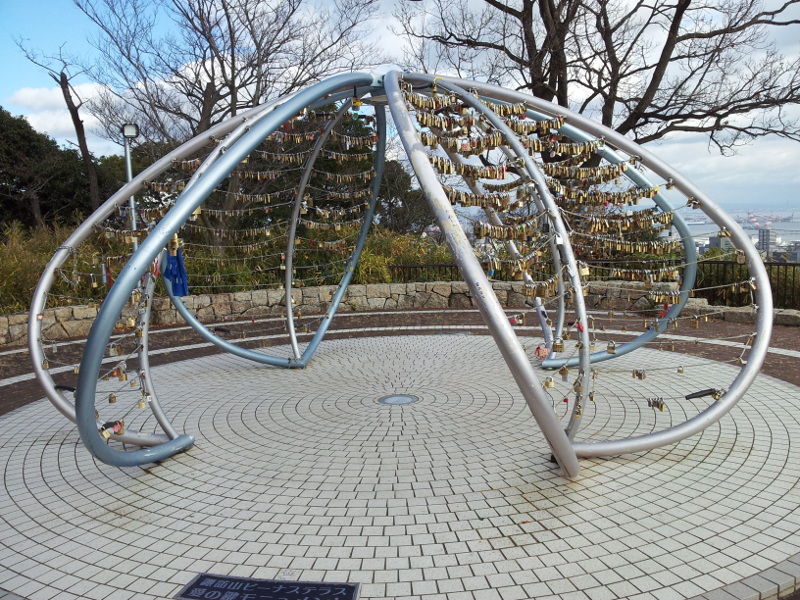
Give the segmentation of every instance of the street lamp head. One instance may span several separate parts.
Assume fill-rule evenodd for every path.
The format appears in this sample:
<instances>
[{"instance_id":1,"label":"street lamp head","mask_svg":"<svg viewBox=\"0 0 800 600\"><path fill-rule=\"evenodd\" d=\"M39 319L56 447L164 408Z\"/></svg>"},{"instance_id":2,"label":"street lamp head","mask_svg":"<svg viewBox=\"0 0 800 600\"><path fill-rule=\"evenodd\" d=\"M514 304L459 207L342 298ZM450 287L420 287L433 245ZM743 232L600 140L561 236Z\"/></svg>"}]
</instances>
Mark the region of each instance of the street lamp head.
<instances>
[{"instance_id":1,"label":"street lamp head","mask_svg":"<svg viewBox=\"0 0 800 600\"><path fill-rule=\"evenodd\" d=\"M126 138L131 139L138 137L139 133L139 128L137 124L129 123L124 123L121 128L122 135Z\"/></svg>"}]
</instances>

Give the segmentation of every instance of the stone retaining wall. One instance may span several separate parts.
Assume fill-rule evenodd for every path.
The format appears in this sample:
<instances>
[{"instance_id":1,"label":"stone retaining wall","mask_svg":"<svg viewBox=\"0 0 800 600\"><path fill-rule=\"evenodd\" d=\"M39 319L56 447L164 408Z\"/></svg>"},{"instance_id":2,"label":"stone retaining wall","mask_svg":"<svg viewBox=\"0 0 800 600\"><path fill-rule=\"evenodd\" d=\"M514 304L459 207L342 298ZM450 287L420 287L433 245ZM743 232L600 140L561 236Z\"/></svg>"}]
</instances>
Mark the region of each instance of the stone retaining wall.
<instances>
[{"instance_id":1,"label":"stone retaining wall","mask_svg":"<svg viewBox=\"0 0 800 600\"><path fill-rule=\"evenodd\" d=\"M474 307L466 282L434 282L429 283L354 284L349 287L338 311L358 311L408 309L464 309ZM189 296L183 299L188 308L205 321L260 317L285 314L284 290L275 289L207 295ZM646 310L654 306L646 293L654 287L646 282L608 281L588 283L586 301L588 310ZM97 313L97 309L84 306L73 306L47 310L42 316L44 333L48 339L64 339L86 337ZM325 313L337 286L322 286L294 289L292 294L296 310L309 313ZM754 311L751 307L735 308L709 306L704 299L690 299L682 314L713 314L732 322L754 322ZM0 317L0 345L27 343L27 313ZM526 308L522 282L494 282L493 287L500 303L507 308ZM152 323L156 326L184 324L168 298L156 298L153 306ZM775 310L775 324L800 326L800 310ZM675 290L675 283L655 284L660 291ZM134 307L127 305L122 317L135 316Z\"/></svg>"}]
</instances>

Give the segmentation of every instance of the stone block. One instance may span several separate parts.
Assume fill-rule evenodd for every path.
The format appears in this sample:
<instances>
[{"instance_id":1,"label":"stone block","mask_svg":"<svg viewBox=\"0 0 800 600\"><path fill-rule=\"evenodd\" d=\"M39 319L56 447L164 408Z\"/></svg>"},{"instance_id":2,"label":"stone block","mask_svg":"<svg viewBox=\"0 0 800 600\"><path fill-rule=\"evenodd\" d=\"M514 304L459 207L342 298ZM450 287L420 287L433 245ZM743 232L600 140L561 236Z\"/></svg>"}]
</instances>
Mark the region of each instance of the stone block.
<instances>
[{"instance_id":1,"label":"stone block","mask_svg":"<svg viewBox=\"0 0 800 600\"><path fill-rule=\"evenodd\" d=\"M67 332L68 337L72 338L83 337L87 336L93 323L89 321L67 321L63 323L64 330Z\"/></svg>"},{"instance_id":2,"label":"stone block","mask_svg":"<svg viewBox=\"0 0 800 600\"><path fill-rule=\"evenodd\" d=\"M347 302L353 310L358 311L366 311L370 309L370 306L367 299L365 295L359 295L348 299Z\"/></svg>"},{"instance_id":3,"label":"stone block","mask_svg":"<svg viewBox=\"0 0 800 600\"><path fill-rule=\"evenodd\" d=\"M248 310L252 307L252 302L249 300L242 301L233 301L230 305L231 314L238 315L244 314Z\"/></svg>"},{"instance_id":4,"label":"stone block","mask_svg":"<svg viewBox=\"0 0 800 600\"><path fill-rule=\"evenodd\" d=\"M396 298L388 298L385 302L384 309L387 310L394 310L398 308L398 303Z\"/></svg>"},{"instance_id":5,"label":"stone block","mask_svg":"<svg viewBox=\"0 0 800 600\"><path fill-rule=\"evenodd\" d=\"M250 292L253 305L266 305L268 301L268 291L265 289L261 289Z\"/></svg>"},{"instance_id":6,"label":"stone block","mask_svg":"<svg viewBox=\"0 0 800 600\"><path fill-rule=\"evenodd\" d=\"M423 306L424 308L433 309L448 308L448 297L433 293L429 293L428 297Z\"/></svg>"},{"instance_id":7,"label":"stone block","mask_svg":"<svg viewBox=\"0 0 800 600\"><path fill-rule=\"evenodd\" d=\"M740 323L755 323L755 311L750 307L728 307L724 309L722 316L725 321Z\"/></svg>"},{"instance_id":8,"label":"stone block","mask_svg":"<svg viewBox=\"0 0 800 600\"><path fill-rule=\"evenodd\" d=\"M302 288L302 301L304 305L315 305L319 303L320 297L320 293L319 288L315 287L311 287L307 288Z\"/></svg>"},{"instance_id":9,"label":"stone block","mask_svg":"<svg viewBox=\"0 0 800 600\"><path fill-rule=\"evenodd\" d=\"M414 307L414 296L406 295L407 294L402 294L397 296L396 301L396 309L408 309Z\"/></svg>"},{"instance_id":10,"label":"stone block","mask_svg":"<svg viewBox=\"0 0 800 600\"><path fill-rule=\"evenodd\" d=\"M450 283L435 282L431 287L430 291L446 298L450 296L452 289Z\"/></svg>"},{"instance_id":11,"label":"stone block","mask_svg":"<svg viewBox=\"0 0 800 600\"><path fill-rule=\"evenodd\" d=\"M168 298L154 298L152 305L152 310L154 311L169 310L172 301ZM189 298L184 298L184 301L188 299Z\"/></svg>"},{"instance_id":12,"label":"stone block","mask_svg":"<svg viewBox=\"0 0 800 600\"><path fill-rule=\"evenodd\" d=\"M217 304L228 303L232 299L232 295L228 293L221 293L217 294L210 295L210 302L213 304Z\"/></svg>"},{"instance_id":13,"label":"stone block","mask_svg":"<svg viewBox=\"0 0 800 600\"><path fill-rule=\"evenodd\" d=\"M386 297L377 297L369 298L368 296L367 301L370 310L380 310L384 309L387 301Z\"/></svg>"},{"instance_id":14,"label":"stone block","mask_svg":"<svg viewBox=\"0 0 800 600\"><path fill-rule=\"evenodd\" d=\"M63 339L67 337L67 335L61 323L55 323L43 330L44 336L49 339L57 339L55 340Z\"/></svg>"},{"instance_id":15,"label":"stone block","mask_svg":"<svg viewBox=\"0 0 800 600\"><path fill-rule=\"evenodd\" d=\"M336 286L322 286L319 288L319 301L322 303L330 303L336 291Z\"/></svg>"},{"instance_id":16,"label":"stone block","mask_svg":"<svg viewBox=\"0 0 800 600\"><path fill-rule=\"evenodd\" d=\"M194 303L193 308L208 307L211 303L211 297L208 295L199 295L194 297ZM184 298L184 302L188 308L191 304L186 303Z\"/></svg>"},{"instance_id":17,"label":"stone block","mask_svg":"<svg viewBox=\"0 0 800 600\"><path fill-rule=\"evenodd\" d=\"M13 324L9 325L8 336L12 342L18 342L27 341L27 331L28 329L27 322L17 324Z\"/></svg>"},{"instance_id":18,"label":"stone block","mask_svg":"<svg viewBox=\"0 0 800 600\"><path fill-rule=\"evenodd\" d=\"M508 291L500 289L495 289L495 294L498 300L502 306L507 306L508 298Z\"/></svg>"},{"instance_id":19,"label":"stone block","mask_svg":"<svg viewBox=\"0 0 800 600\"><path fill-rule=\"evenodd\" d=\"M453 294L470 294L469 288L467 283L462 281L451 282L451 289Z\"/></svg>"},{"instance_id":20,"label":"stone block","mask_svg":"<svg viewBox=\"0 0 800 600\"><path fill-rule=\"evenodd\" d=\"M270 307L276 306L282 304L284 300L285 293L285 289L271 289L267 291L267 300L266 305Z\"/></svg>"},{"instance_id":21,"label":"stone block","mask_svg":"<svg viewBox=\"0 0 800 600\"><path fill-rule=\"evenodd\" d=\"M8 321L9 325L19 325L28 322L28 313L16 313L8 316ZM66 308L66 310L71 312L72 308Z\"/></svg>"},{"instance_id":22,"label":"stone block","mask_svg":"<svg viewBox=\"0 0 800 600\"><path fill-rule=\"evenodd\" d=\"M456 309L467 309L472 307L472 301L470 297L466 294L460 293L453 293L449 298L449 307Z\"/></svg>"},{"instance_id":23,"label":"stone block","mask_svg":"<svg viewBox=\"0 0 800 600\"><path fill-rule=\"evenodd\" d=\"M72 307L60 307L55 310L55 316L57 320L62 321L67 320L72 318ZM14 319L17 315L13 315L9 317L9 325L18 324Z\"/></svg>"},{"instance_id":24,"label":"stone block","mask_svg":"<svg viewBox=\"0 0 800 600\"><path fill-rule=\"evenodd\" d=\"M512 289L512 283L507 281L492 281L492 286L495 291L508 291Z\"/></svg>"},{"instance_id":25,"label":"stone block","mask_svg":"<svg viewBox=\"0 0 800 600\"><path fill-rule=\"evenodd\" d=\"M390 297L390 285L385 283L381 283L377 284L371 284L366 286L366 294L368 298L378 298L384 300Z\"/></svg>"},{"instance_id":26,"label":"stone block","mask_svg":"<svg viewBox=\"0 0 800 600\"><path fill-rule=\"evenodd\" d=\"M251 301L253 292L249 291L240 291L233 293L233 300L241 302L244 301Z\"/></svg>"},{"instance_id":27,"label":"stone block","mask_svg":"<svg viewBox=\"0 0 800 600\"><path fill-rule=\"evenodd\" d=\"M779 309L774 312L774 323L777 325L796 326L800 326L800 311L791 309Z\"/></svg>"},{"instance_id":28,"label":"stone block","mask_svg":"<svg viewBox=\"0 0 800 600\"><path fill-rule=\"evenodd\" d=\"M9 321L8 317L4 316L0 316L0 336L7 336L9 331Z\"/></svg>"},{"instance_id":29,"label":"stone block","mask_svg":"<svg viewBox=\"0 0 800 600\"><path fill-rule=\"evenodd\" d=\"M367 293L367 286L364 284L353 284L348 286L347 291L347 296L352 298L353 297L366 297Z\"/></svg>"},{"instance_id":30,"label":"stone block","mask_svg":"<svg viewBox=\"0 0 800 600\"><path fill-rule=\"evenodd\" d=\"M407 284L403 283L391 283L389 285L390 289L390 293L392 296L397 295L405 295L407 288Z\"/></svg>"},{"instance_id":31,"label":"stone block","mask_svg":"<svg viewBox=\"0 0 800 600\"><path fill-rule=\"evenodd\" d=\"M98 310L97 308L89 308L85 306L77 306L73 308L73 319L83 320L88 319L94 320L97 316Z\"/></svg>"},{"instance_id":32,"label":"stone block","mask_svg":"<svg viewBox=\"0 0 800 600\"><path fill-rule=\"evenodd\" d=\"M216 303L216 302L212 305L213 313L216 317L227 316L231 315L231 305L230 301L223 301L225 302Z\"/></svg>"}]
</instances>

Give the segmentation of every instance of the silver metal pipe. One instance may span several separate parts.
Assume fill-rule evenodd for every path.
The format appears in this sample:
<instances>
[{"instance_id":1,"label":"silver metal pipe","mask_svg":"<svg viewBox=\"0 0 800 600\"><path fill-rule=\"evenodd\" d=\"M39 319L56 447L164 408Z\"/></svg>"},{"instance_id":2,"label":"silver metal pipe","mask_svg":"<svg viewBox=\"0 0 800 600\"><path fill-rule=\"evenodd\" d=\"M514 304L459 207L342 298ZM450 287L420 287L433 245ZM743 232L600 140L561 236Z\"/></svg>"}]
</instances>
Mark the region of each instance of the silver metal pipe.
<instances>
[{"instance_id":1,"label":"silver metal pipe","mask_svg":"<svg viewBox=\"0 0 800 600\"><path fill-rule=\"evenodd\" d=\"M541 431L550 445L556 460L567 477L577 477L580 467L569 440L533 372L527 357L477 259L446 194L439 183L436 173L430 163L424 147L419 139L416 127L407 110L399 84L400 72L392 70L385 75L384 81L390 110L401 140L438 223L449 244L474 300L514 377Z\"/></svg>"}]
</instances>

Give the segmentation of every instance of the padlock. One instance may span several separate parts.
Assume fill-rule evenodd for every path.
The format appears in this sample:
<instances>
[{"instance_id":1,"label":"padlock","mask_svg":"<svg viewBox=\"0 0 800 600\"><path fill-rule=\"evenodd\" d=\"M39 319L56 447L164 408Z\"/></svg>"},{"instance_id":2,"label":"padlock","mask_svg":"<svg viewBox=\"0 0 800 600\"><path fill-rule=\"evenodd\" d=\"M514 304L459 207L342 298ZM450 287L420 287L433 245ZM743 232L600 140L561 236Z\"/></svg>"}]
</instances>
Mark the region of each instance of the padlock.
<instances>
[{"instance_id":1,"label":"padlock","mask_svg":"<svg viewBox=\"0 0 800 600\"><path fill-rule=\"evenodd\" d=\"M118 379L121 383L128 380L128 376L126 371L122 370L120 370L118 375Z\"/></svg>"},{"instance_id":2,"label":"padlock","mask_svg":"<svg viewBox=\"0 0 800 600\"><path fill-rule=\"evenodd\" d=\"M47 370L49 369L49 363L46 359L42 361L41 365L42 369Z\"/></svg>"},{"instance_id":3,"label":"padlock","mask_svg":"<svg viewBox=\"0 0 800 600\"><path fill-rule=\"evenodd\" d=\"M75 374L79 374L80 369L79 366L75 366L73 369L73 373Z\"/></svg>"},{"instance_id":4,"label":"padlock","mask_svg":"<svg viewBox=\"0 0 800 600\"><path fill-rule=\"evenodd\" d=\"M698 317L694 316L690 322L690 327L694 329L698 329L699 327L699 321Z\"/></svg>"},{"instance_id":5,"label":"padlock","mask_svg":"<svg viewBox=\"0 0 800 600\"><path fill-rule=\"evenodd\" d=\"M142 409L144 409L146 406L146 401L144 397L141 397L137 403L137 408Z\"/></svg>"},{"instance_id":6,"label":"padlock","mask_svg":"<svg viewBox=\"0 0 800 600\"><path fill-rule=\"evenodd\" d=\"M133 317L128 317L126 320L126 326L131 328L136 326L136 319Z\"/></svg>"},{"instance_id":7,"label":"padlock","mask_svg":"<svg viewBox=\"0 0 800 600\"><path fill-rule=\"evenodd\" d=\"M682 366L678 366L677 369L677 373L681 374L684 373L684 368Z\"/></svg>"},{"instance_id":8,"label":"padlock","mask_svg":"<svg viewBox=\"0 0 800 600\"><path fill-rule=\"evenodd\" d=\"M549 376L544 379L543 387L546 389L551 389L555 387L555 383L552 377L550 376Z\"/></svg>"},{"instance_id":9,"label":"padlock","mask_svg":"<svg viewBox=\"0 0 800 600\"><path fill-rule=\"evenodd\" d=\"M613 341L609 341L607 345L607 353L610 354L616 354L616 343Z\"/></svg>"},{"instance_id":10,"label":"padlock","mask_svg":"<svg viewBox=\"0 0 800 600\"><path fill-rule=\"evenodd\" d=\"M111 393L108 397L108 402L109 404L113 404L117 402L117 397L115 393Z\"/></svg>"},{"instance_id":11,"label":"padlock","mask_svg":"<svg viewBox=\"0 0 800 600\"><path fill-rule=\"evenodd\" d=\"M567 365L562 365L562 366L558 372L561 377L562 377L562 381L567 381L568 379L569 369L565 366Z\"/></svg>"},{"instance_id":12,"label":"padlock","mask_svg":"<svg viewBox=\"0 0 800 600\"><path fill-rule=\"evenodd\" d=\"M562 334L562 338L565 340L570 340L571 338L571 332L569 329L565 329Z\"/></svg>"},{"instance_id":13,"label":"padlock","mask_svg":"<svg viewBox=\"0 0 800 600\"><path fill-rule=\"evenodd\" d=\"M581 379L578 379L574 382L573 387L573 391L577 393L583 392L582 391L582 384Z\"/></svg>"},{"instance_id":14,"label":"padlock","mask_svg":"<svg viewBox=\"0 0 800 600\"><path fill-rule=\"evenodd\" d=\"M552 347L552 351L555 352L564 352L565 348L564 342L561 338L558 338L553 342Z\"/></svg>"},{"instance_id":15,"label":"padlock","mask_svg":"<svg viewBox=\"0 0 800 600\"><path fill-rule=\"evenodd\" d=\"M105 427L101 427L99 431L100 434L102 438L106 440L110 439L111 436L111 432L106 429Z\"/></svg>"}]
</instances>

